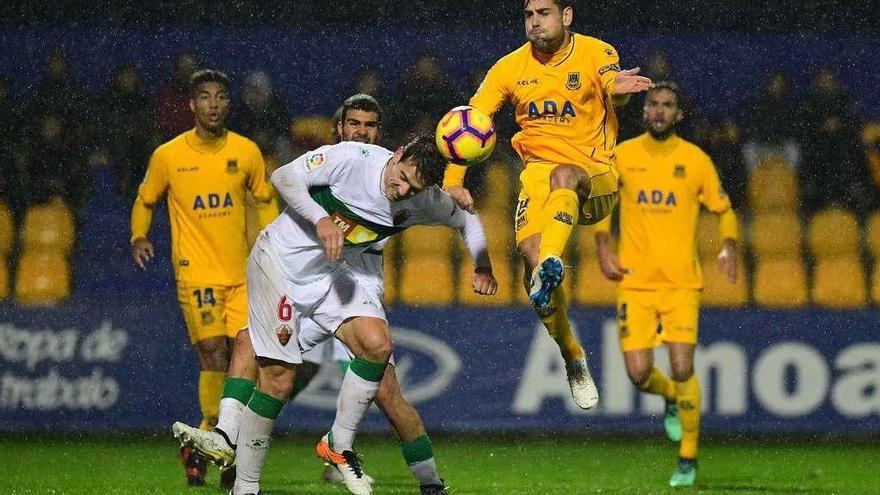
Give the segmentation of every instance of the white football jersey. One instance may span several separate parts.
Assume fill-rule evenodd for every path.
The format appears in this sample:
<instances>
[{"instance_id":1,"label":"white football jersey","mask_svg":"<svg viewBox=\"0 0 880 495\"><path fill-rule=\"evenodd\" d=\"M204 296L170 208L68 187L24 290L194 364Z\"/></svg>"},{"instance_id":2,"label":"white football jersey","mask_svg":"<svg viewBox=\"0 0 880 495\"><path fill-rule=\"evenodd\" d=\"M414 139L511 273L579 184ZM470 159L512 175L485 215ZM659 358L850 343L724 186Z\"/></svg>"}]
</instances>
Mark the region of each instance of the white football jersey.
<instances>
[{"instance_id":1,"label":"white football jersey","mask_svg":"<svg viewBox=\"0 0 880 495\"><path fill-rule=\"evenodd\" d=\"M343 256L348 264L360 280L364 283L376 286L381 299L384 298L384 248L389 238L385 238L364 250L356 249L344 250Z\"/></svg>"},{"instance_id":2,"label":"white football jersey","mask_svg":"<svg viewBox=\"0 0 880 495\"><path fill-rule=\"evenodd\" d=\"M394 153L380 146L351 142L344 142L322 147L307 153L278 169L275 174L290 174L308 187L309 196L328 213L346 234L343 259L335 262L328 261L312 220L305 218L290 206L267 228L268 238L281 260L286 277L297 284L305 284L317 280L338 269L341 263L349 263L369 249L375 249L380 241L413 225L445 225L461 230L467 221L466 215L447 194L438 187L431 187L405 200L392 202L386 198L382 181L383 169ZM381 270L381 257L377 256L379 263L369 268L369 259L360 268L367 273ZM273 181L283 196L288 197L292 192L285 191L283 181Z\"/></svg>"}]
</instances>

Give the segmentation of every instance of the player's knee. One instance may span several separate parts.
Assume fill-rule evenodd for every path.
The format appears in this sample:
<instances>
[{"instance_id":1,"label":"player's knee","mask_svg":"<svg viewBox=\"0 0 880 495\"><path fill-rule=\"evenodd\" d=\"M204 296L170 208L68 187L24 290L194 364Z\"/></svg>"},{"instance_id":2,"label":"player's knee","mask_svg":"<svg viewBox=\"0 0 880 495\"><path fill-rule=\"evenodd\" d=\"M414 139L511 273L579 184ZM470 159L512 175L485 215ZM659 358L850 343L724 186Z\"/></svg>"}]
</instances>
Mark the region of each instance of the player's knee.
<instances>
[{"instance_id":1,"label":"player's knee","mask_svg":"<svg viewBox=\"0 0 880 495\"><path fill-rule=\"evenodd\" d=\"M550 175L550 189L553 190L564 188L575 190L577 188L579 181L581 175L576 167L569 165L560 165L553 169Z\"/></svg>"},{"instance_id":2,"label":"player's knee","mask_svg":"<svg viewBox=\"0 0 880 495\"><path fill-rule=\"evenodd\" d=\"M688 380L693 376L694 372L692 363L671 363L671 374L674 381L680 382L684 382Z\"/></svg>"},{"instance_id":3,"label":"player's knee","mask_svg":"<svg viewBox=\"0 0 880 495\"><path fill-rule=\"evenodd\" d=\"M648 379L650 375L650 369L632 369L628 371L628 376L631 382L637 387L641 387Z\"/></svg>"},{"instance_id":4,"label":"player's knee","mask_svg":"<svg viewBox=\"0 0 880 495\"><path fill-rule=\"evenodd\" d=\"M226 337L214 337L199 341L196 345L200 366L203 371L227 371L229 363L229 347Z\"/></svg>"},{"instance_id":5,"label":"player's knee","mask_svg":"<svg viewBox=\"0 0 880 495\"><path fill-rule=\"evenodd\" d=\"M385 340L372 346L367 349L367 357L368 359L379 362L389 360L393 350L393 345L390 339L385 339Z\"/></svg>"},{"instance_id":6,"label":"player's knee","mask_svg":"<svg viewBox=\"0 0 880 495\"><path fill-rule=\"evenodd\" d=\"M372 328L367 331L362 332L359 336L359 342L365 355L362 357L375 361L385 361L389 359L393 350L393 344L389 333L383 329L379 328Z\"/></svg>"}]
</instances>

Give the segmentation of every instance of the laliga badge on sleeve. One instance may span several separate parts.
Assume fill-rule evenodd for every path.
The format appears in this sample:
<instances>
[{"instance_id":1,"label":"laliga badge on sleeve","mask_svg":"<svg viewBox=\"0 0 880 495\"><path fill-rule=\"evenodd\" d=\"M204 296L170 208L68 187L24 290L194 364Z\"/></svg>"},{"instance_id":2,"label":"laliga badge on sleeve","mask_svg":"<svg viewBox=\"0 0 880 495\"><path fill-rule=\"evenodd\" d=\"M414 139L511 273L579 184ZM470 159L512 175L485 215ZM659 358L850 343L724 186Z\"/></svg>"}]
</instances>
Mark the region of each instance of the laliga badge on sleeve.
<instances>
[{"instance_id":1,"label":"laliga badge on sleeve","mask_svg":"<svg viewBox=\"0 0 880 495\"><path fill-rule=\"evenodd\" d=\"M314 153L306 157L305 164L305 168L306 172L310 172L322 166L326 161L326 157L324 153Z\"/></svg>"}]
</instances>

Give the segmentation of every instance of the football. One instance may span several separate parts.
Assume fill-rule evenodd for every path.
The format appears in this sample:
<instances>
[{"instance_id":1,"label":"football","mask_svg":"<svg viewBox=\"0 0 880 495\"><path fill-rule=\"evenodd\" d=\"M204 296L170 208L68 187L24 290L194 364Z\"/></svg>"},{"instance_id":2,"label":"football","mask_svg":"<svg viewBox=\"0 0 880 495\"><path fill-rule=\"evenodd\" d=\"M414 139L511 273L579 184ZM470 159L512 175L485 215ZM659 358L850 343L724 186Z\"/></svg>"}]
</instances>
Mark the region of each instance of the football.
<instances>
[{"instance_id":1,"label":"football","mask_svg":"<svg viewBox=\"0 0 880 495\"><path fill-rule=\"evenodd\" d=\"M483 112L471 106L458 106L446 113L437 125L435 136L437 146L441 152L450 162L461 165L473 165L483 162L492 154L496 141L496 132L491 118Z\"/></svg>"}]
</instances>

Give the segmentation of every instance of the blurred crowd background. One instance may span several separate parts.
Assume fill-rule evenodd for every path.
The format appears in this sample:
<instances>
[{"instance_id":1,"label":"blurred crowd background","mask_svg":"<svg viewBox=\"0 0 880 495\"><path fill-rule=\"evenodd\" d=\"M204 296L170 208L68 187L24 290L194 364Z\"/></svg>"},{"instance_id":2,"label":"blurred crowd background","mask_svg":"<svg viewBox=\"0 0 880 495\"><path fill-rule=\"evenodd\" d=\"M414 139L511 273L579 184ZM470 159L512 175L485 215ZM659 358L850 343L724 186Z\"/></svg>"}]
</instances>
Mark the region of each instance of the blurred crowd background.
<instances>
[{"instance_id":1,"label":"blurred crowd background","mask_svg":"<svg viewBox=\"0 0 880 495\"><path fill-rule=\"evenodd\" d=\"M126 0L105 0L99 4L53 0L5 3L0 7L0 20L10 23L93 23L135 26L150 26L174 24L193 25L290 26L340 24L344 25L386 23L398 25L463 25L486 31L518 26L522 0L391 0L362 0L358 2L324 2L305 0L292 3L260 1L248 2L223 0L210 3L198 0L157 0L145 3ZM578 26L584 31L655 32L878 32L876 20L880 15L880 4L866 1L805 0L794 4L780 0L769 0L757 5L740 2L721 3L710 0L648 3L636 0L600 1L576 0L575 5Z\"/></svg>"},{"instance_id":2,"label":"blurred crowd background","mask_svg":"<svg viewBox=\"0 0 880 495\"><path fill-rule=\"evenodd\" d=\"M691 85L681 134L710 153L744 225L742 249L745 283L735 291L719 288L717 305L729 305L864 307L880 303L880 123L876 91L859 87L861 98L855 97L852 84L874 86L871 48L878 46L880 7L873 2L804 2L797 10L777 1L755 9L697 1L647 7L636 1L618 2L576 2L576 30L614 42L616 34L643 35L650 45L639 60L625 60L655 80L676 79L687 72ZM107 56L115 68L95 78L93 60L74 57L60 33L119 29L173 37L176 30L204 32L222 24L229 39L239 30L311 31L318 46L327 30L349 32L352 39L368 35L374 25L393 23L407 27L396 41L403 44L423 23L438 32L446 27L483 34L480 60L493 61L513 47L492 42L496 33L522 40L518 2L389 2L369 1L328 7L324 1L287 4L204 3L191 0L136 5L111 0L99 9L61 2L0 6L0 39L27 38L21 31L35 28L38 59L25 62L38 68L35 77L0 72L0 298L23 304L53 304L79 291L87 295L133 283L132 267L127 259L127 216L152 150L158 145L194 125L187 105L189 76L199 67L226 69L208 42L167 54L163 75L149 79L138 57ZM382 144L392 149L414 132L430 132L443 112L466 101L479 84L489 64L458 67L456 54L441 43L424 45L414 57L397 63L404 70L391 72L387 66L357 65L343 81L334 80L338 102L358 91L376 96L384 107ZM301 88L291 84L286 67L236 61L229 128L256 141L273 168L334 139L331 109L323 113L303 110ZM753 84L734 111L717 111L718 104L693 96L710 93L726 99L726 88L694 88L696 68L664 51L663 33L684 31L721 44L730 36L754 48L756 57L773 51L774 37L762 38L765 32L828 42L829 50L799 73L782 64L747 76ZM508 107L495 118L500 140L492 162L471 172L467 184L476 191L505 259L507 284L515 288L510 221L518 164L506 143L517 129ZM446 260L449 290L427 298L408 290L404 272L394 283L404 304L466 303L457 288L459 256L453 241L409 242L405 236L391 252L390 268L404 270L403 259L421 259L416 244L432 252L425 266ZM611 304L613 290L598 278L589 231L572 247L584 278L575 290L583 304ZM642 98L635 98L618 112L622 141L642 133ZM834 44L843 36L866 48L863 68L844 65L834 54ZM320 73L322 63L335 63L332 53L345 53L349 47L330 43L308 66ZM521 290L513 288L497 304L512 304ZM712 238L708 228L702 255L712 257ZM17 67L9 50L0 70ZM92 74L85 82L76 74Z\"/></svg>"}]
</instances>

